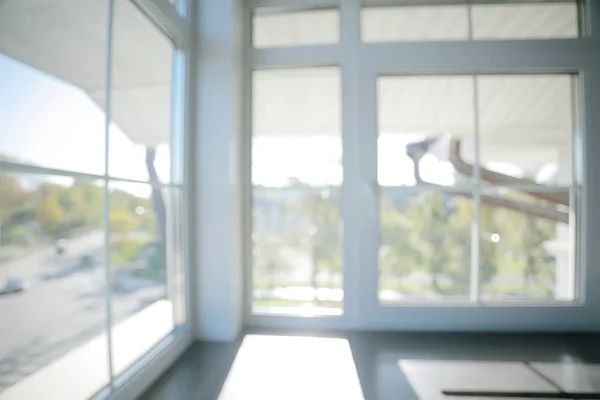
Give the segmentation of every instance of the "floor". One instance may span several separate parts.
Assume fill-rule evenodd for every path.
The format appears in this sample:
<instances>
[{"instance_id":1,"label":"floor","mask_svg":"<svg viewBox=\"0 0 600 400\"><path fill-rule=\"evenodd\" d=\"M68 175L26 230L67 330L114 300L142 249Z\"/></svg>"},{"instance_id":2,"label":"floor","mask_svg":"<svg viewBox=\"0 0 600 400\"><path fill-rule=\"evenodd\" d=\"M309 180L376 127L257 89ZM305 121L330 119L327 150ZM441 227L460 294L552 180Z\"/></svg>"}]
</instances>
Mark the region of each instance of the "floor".
<instances>
[{"instance_id":1,"label":"floor","mask_svg":"<svg viewBox=\"0 0 600 400\"><path fill-rule=\"evenodd\" d=\"M417 400L420 392L421 400L431 400L424 394L431 383L428 379L433 377L434 382L448 380L448 375L441 376L431 372L443 369L440 365L449 361L461 361L450 366L449 372L460 375L471 373L480 374L487 368L491 371L511 370L519 379L513 379L501 373L496 375L495 384L525 379L524 385L531 386L519 371L523 364L515 362L528 362L541 367L558 369L577 363L600 363L600 335L586 334L441 334L360 333L311 335L270 332L248 332L238 342L231 344L201 342L194 344L182 358L142 396L139 400L188 400L299 399L312 398L340 400ZM600 385L600 368L596 368L592 376L585 377L588 385ZM569 366L569 374L574 375Z\"/></svg>"}]
</instances>

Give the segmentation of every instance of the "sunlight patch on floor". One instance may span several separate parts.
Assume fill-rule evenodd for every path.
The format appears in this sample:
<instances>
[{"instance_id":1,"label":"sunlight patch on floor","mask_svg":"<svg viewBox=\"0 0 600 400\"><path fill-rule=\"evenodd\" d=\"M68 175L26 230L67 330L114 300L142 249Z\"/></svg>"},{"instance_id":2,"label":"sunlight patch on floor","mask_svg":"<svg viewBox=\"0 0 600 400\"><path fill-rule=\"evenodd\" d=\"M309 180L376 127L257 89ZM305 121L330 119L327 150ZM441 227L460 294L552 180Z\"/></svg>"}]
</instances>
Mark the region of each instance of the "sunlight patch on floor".
<instances>
[{"instance_id":1,"label":"sunlight patch on floor","mask_svg":"<svg viewBox=\"0 0 600 400\"><path fill-rule=\"evenodd\" d=\"M248 335L244 339L218 399L225 400L257 399L266 400L307 400L332 400L336 399L353 400L364 400L363 394L348 340L336 338Z\"/></svg>"}]
</instances>

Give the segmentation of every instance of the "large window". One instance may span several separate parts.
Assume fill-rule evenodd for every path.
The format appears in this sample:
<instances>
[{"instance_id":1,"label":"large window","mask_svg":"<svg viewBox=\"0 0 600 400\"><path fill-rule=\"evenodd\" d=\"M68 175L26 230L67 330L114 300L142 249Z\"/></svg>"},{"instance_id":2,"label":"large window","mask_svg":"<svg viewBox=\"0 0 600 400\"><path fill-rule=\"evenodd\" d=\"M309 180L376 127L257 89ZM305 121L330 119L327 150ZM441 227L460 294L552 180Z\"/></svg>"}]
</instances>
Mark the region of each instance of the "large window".
<instances>
[{"instance_id":1,"label":"large window","mask_svg":"<svg viewBox=\"0 0 600 400\"><path fill-rule=\"evenodd\" d=\"M598 67L596 55L600 2L572 0L440 1L400 0L316 0L300 5L284 0L252 0L247 15L248 89L244 143L247 188L246 253L247 277L247 321L251 326L344 329L481 330L586 329L594 323L600 299L596 294L600 273L592 261L600 257L591 242L598 234L592 206L598 202L595 183L598 113L594 113Z\"/></svg>"},{"instance_id":2,"label":"large window","mask_svg":"<svg viewBox=\"0 0 600 400\"><path fill-rule=\"evenodd\" d=\"M577 78L569 74L541 75L521 75L429 76L385 76L378 79L379 130L378 179L381 186L380 213L379 301L385 303L440 301L572 300L576 297L572 215L574 188L572 156L574 87Z\"/></svg>"},{"instance_id":3,"label":"large window","mask_svg":"<svg viewBox=\"0 0 600 400\"><path fill-rule=\"evenodd\" d=\"M58 397L66 399L86 399L114 383L124 372L185 322L185 303L182 226L184 207L183 142L180 103L181 54L174 42L131 1L115 0L111 8L108 1L48 2L42 4L6 2L0 8L0 211L0 399Z\"/></svg>"},{"instance_id":4,"label":"large window","mask_svg":"<svg viewBox=\"0 0 600 400\"><path fill-rule=\"evenodd\" d=\"M342 277L340 243L341 238L340 187L342 180L340 122L340 82L339 67L317 67L255 71L253 75L252 193L253 205L253 231L252 309L254 313L315 314L339 314L342 306Z\"/></svg>"}]
</instances>

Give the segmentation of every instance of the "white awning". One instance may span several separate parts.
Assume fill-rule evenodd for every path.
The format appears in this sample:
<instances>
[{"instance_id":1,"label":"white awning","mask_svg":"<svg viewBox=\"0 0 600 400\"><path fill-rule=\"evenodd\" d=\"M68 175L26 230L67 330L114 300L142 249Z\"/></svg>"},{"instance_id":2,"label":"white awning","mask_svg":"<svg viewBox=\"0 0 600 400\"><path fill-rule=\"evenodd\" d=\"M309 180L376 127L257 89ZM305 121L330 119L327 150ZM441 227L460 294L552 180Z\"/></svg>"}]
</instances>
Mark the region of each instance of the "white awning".
<instances>
[{"instance_id":1,"label":"white awning","mask_svg":"<svg viewBox=\"0 0 600 400\"><path fill-rule=\"evenodd\" d=\"M107 0L4 0L0 5L0 52L23 63L70 83L84 90L101 108L105 107L106 51L107 43ZM168 141L170 129L170 117L171 65L173 44L130 0L115 0L112 65L111 118L134 143L153 146Z\"/></svg>"}]
</instances>

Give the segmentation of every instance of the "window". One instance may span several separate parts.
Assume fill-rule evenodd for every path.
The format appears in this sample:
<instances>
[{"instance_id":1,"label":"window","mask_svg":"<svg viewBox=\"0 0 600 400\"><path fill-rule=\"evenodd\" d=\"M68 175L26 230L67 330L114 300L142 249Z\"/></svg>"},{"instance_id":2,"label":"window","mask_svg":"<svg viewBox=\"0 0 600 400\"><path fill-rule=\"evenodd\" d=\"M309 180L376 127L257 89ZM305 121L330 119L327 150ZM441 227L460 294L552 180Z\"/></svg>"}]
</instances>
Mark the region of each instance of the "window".
<instances>
[{"instance_id":1,"label":"window","mask_svg":"<svg viewBox=\"0 0 600 400\"><path fill-rule=\"evenodd\" d=\"M252 311L256 313L303 314L340 314L342 305L341 235L340 188L342 179L340 109L340 73L338 67L316 67L254 71L253 75L252 170L253 228Z\"/></svg>"},{"instance_id":2,"label":"window","mask_svg":"<svg viewBox=\"0 0 600 400\"><path fill-rule=\"evenodd\" d=\"M456 6L433 6L377 7L365 8L362 13L362 33L363 41L368 42L413 41L458 40L468 40L469 36L468 19L468 11L466 6Z\"/></svg>"},{"instance_id":3,"label":"window","mask_svg":"<svg viewBox=\"0 0 600 400\"><path fill-rule=\"evenodd\" d=\"M183 199L185 191L183 171L183 135L178 85L182 55L173 42L131 1L114 1L112 31L108 31L108 2L84 1L65 5L59 2L0 5L0 121L0 302L0 399L53 397L89 399L111 383L118 385L115 379L186 322L183 253ZM107 41L111 35L113 44L108 58Z\"/></svg>"},{"instance_id":4,"label":"window","mask_svg":"<svg viewBox=\"0 0 600 400\"><path fill-rule=\"evenodd\" d=\"M520 39L540 39L575 38L579 36L579 7L576 1L564 2L530 2L501 4L427 5L416 5L373 7L365 7L362 12L362 38L364 42L449 41L465 40Z\"/></svg>"},{"instance_id":5,"label":"window","mask_svg":"<svg viewBox=\"0 0 600 400\"><path fill-rule=\"evenodd\" d=\"M444 301L572 300L576 297L575 286L573 198L576 194L572 153L574 87L576 77L567 74L529 75L429 76L382 76L378 80L379 133L378 180L381 187L380 202L379 297L381 303Z\"/></svg>"},{"instance_id":6,"label":"window","mask_svg":"<svg viewBox=\"0 0 600 400\"><path fill-rule=\"evenodd\" d=\"M561 38L575 38L579 36L578 7L576 2L563 2L565 3L512 4L489 4L472 6L472 22L473 36L474 40L498 39L538 39Z\"/></svg>"},{"instance_id":7,"label":"window","mask_svg":"<svg viewBox=\"0 0 600 400\"><path fill-rule=\"evenodd\" d=\"M252 23L253 29L253 44L255 48L265 48L272 47L338 44L340 40L339 12L335 10L316 10L283 12L276 8L260 8L255 10Z\"/></svg>"}]
</instances>

